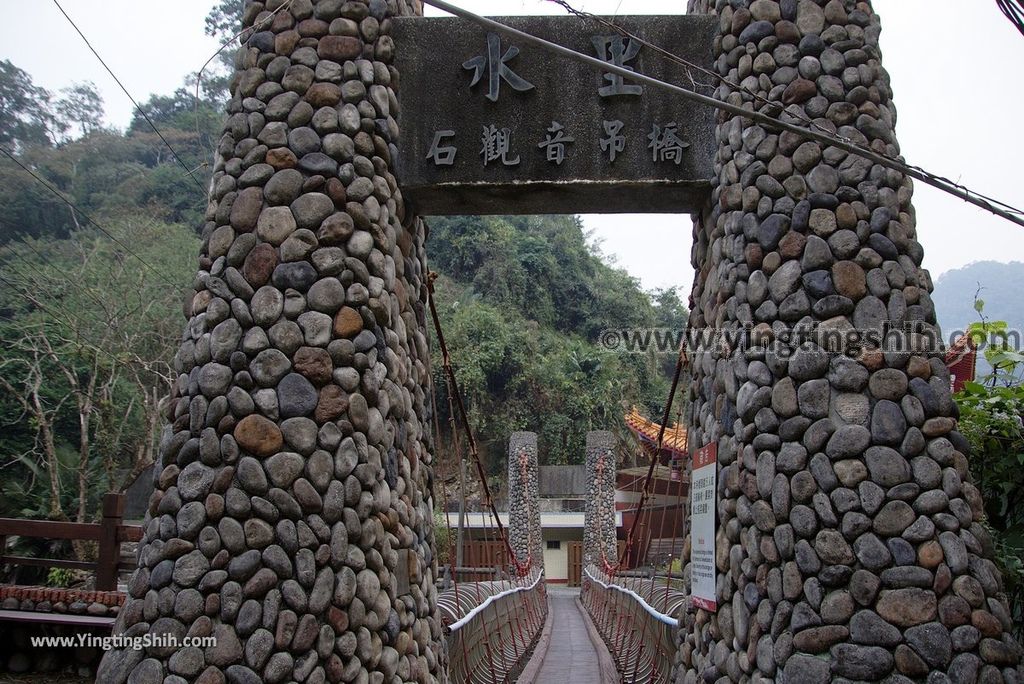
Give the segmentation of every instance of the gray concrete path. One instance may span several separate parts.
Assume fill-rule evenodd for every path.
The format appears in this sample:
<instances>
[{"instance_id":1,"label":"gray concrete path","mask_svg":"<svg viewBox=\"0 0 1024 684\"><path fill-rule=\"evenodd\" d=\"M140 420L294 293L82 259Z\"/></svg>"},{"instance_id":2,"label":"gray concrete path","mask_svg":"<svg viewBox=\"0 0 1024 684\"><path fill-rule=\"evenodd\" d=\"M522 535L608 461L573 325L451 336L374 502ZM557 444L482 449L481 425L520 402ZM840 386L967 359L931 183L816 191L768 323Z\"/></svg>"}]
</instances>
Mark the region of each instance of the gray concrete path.
<instances>
[{"instance_id":1,"label":"gray concrete path","mask_svg":"<svg viewBox=\"0 0 1024 684\"><path fill-rule=\"evenodd\" d=\"M598 658L576 603L576 598L579 594L579 588L568 588L548 585L549 608L553 616L550 645L541 667L536 684L570 684L599 682Z\"/></svg>"}]
</instances>

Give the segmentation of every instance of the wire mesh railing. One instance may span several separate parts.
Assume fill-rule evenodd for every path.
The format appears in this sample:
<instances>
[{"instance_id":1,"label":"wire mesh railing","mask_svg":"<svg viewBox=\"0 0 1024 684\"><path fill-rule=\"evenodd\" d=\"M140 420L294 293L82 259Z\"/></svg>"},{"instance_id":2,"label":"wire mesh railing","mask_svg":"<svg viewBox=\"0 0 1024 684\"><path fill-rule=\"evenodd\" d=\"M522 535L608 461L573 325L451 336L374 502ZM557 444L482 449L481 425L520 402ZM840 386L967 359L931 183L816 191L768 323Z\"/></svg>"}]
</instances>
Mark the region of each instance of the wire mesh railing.
<instances>
[{"instance_id":1,"label":"wire mesh railing","mask_svg":"<svg viewBox=\"0 0 1024 684\"><path fill-rule=\"evenodd\" d=\"M678 629L678 615L689 599L685 592L665 579L634 577L612 576L592 565L584 570L581 600L609 650L625 684L651 683L659 684L668 682L676 652L676 637Z\"/></svg>"},{"instance_id":2,"label":"wire mesh railing","mask_svg":"<svg viewBox=\"0 0 1024 684\"><path fill-rule=\"evenodd\" d=\"M448 638L449 681L470 684L511 684L515 682L544 624L548 610L543 572L535 571L529 576L521 579L470 583L459 583L458 587L441 593L437 599Z\"/></svg>"},{"instance_id":3,"label":"wire mesh railing","mask_svg":"<svg viewBox=\"0 0 1024 684\"><path fill-rule=\"evenodd\" d=\"M526 556L521 560L510 542L509 533L498 514L452 363L433 296L436 274L430 273L427 279L428 304L441 354L450 428L451 449L446 460L440 452L441 439L437 395L433 393L435 444L439 450L437 466L441 472L463 460L458 427L461 422L468 452L465 462L474 466L479 496L477 508L482 525L473 527L477 537L468 546L463 536L463 516L468 514L464 480L460 474L459 530L454 535L447 513L442 516L447 524L447 571L443 586L452 585L439 593L437 602L448 645L448 681L464 684L513 684L526 663L543 628L548 612L542 554L534 554L533 526L527 523ZM537 498L527 496L519 513L527 521L533 520ZM519 462L521 483L525 483L527 462L524 456ZM442 510L448 511L447 495L442 483ZM480 551L467 558L461 558L468 548ZM451 542L454 536L457 546L456 554L452 552Z\"/></svg>"}]
</instances>

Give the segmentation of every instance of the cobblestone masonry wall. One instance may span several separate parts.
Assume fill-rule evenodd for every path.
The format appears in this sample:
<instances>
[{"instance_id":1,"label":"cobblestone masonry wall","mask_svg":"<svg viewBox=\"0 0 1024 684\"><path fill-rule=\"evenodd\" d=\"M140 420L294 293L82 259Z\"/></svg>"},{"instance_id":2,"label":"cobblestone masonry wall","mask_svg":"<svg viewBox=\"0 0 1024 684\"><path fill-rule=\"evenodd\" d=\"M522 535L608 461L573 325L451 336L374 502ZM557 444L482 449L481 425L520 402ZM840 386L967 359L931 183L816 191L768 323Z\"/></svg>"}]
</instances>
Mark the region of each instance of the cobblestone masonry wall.
<instances>
[{"instance_id":1,"label":"cobblestone masonry wall","mask_svg":"<svg viewBox=\"0 0 1024 684\"><path fill-rule=\"evenodd\" d=\"M583 563L584 568L595 563L601 569L603 560L614 565L617 560L617 546L615 522L615 504L616 464L613 433L605 431L593 431L586 434L586 454L587 494L585 512ZM602 557L602 546L605 552Z\"/></svg>"},{"instance_id":2,"label":"cobblestone masonry wall","mask_svg":"<svg viewBox=\"0 0 1024 684\"><path fill-rule=\"evenodd\" d=\"M416 0L296 0L253 33L238 53L226 126L220 140L195 289L186 307L189 321L175 364L177 376L140 558L116 631L129 635L214 635L218 644L206 649L159 646L108 652L98 676L102 683L211 684L436 681L445 671L435 601L427 386L423 236L406 210L391 169L397 135L391 16L421 11ZM243 24L259 25L283 0L247 3Z\"/></svg>"},{"instance_id":3,"label":"cobblestone masonry wall","mask_svg":"<svg viewBox=\"0 0 1024 684\"><path fill-rule=\"evenodd\" d=\"M508 455L508 487L509 529L510 543L519 563L526 564L528 560L539 569L543 569L543 549L539 502L538 459L537 434L529 432L517 432L510 435Z\"/></svg>"},{"instance_id":4,"label":"cobblestone masonry wall","mask_svg":"<svg viewBox=\"0 0 1024 684\"><path fill-rule=\"evenodd\" d=\"M690 422L695 446L717 440L720 467L717 540L718 612L684 616L675 682L778 681L804 684L829 681L1019 682L1021 649L1007 633L1011 625L986 532L978 490L969 482L965 441L958 432L947 372L939 358L868 351L856 359L827 354L813 344L798 349L781 339L795 327L815 325L834 330L876 328L887 320L935 325L930 276L922 267L909 178L838 150L765 129L742 118L721 115L718 122L717 184L710 207L695 227L692 324L732 329L753 323L757 335L775 342L768 353L734 351L695 358ZM892 96L879 51L880 22L870 3L843 0L690 0L690 10L719 16L715 69L772 102L766 106L721 86L717 97L768 112L803 113L823 127L884 153L898 154Z\"/></svg>"}]
</instances>

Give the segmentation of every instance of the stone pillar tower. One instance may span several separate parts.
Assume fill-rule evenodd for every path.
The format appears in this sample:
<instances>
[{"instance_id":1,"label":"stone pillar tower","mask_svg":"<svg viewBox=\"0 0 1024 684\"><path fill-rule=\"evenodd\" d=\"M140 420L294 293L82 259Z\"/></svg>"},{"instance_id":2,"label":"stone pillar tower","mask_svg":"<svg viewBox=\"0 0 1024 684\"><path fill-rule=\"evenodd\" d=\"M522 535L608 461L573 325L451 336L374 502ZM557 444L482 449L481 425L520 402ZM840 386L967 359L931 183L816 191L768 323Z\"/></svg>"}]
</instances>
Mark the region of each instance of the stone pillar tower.
<instances>
[{"instance_id":1,"label":"stone pillar tower","mask_svg":"<svg viewBox=\"0 0 1024 684\"><path fill-rule=\"evenodd\" d=\"M917 241L911 179L858 157L728 115L718 116L717 188L694 229L693 263L698 272L692 296L692 325L733 330L752 324L754 338L768 344L767 352L736 350L694 356L689 423L696 445L718 442L717 615L702 611L683 617L675 682L762 679L807 684L832 680L995 682L1020 681L1020 648L1009 635L1010 621L984 527L979 492L969 481L965 440L958 432L947 372L941 360L922 353L831 354L813 341L800 345L794 330L880 330L886 321L919 325L916 341L936 332L930 279ZM879 49L880 22L869 1L841 0L690 0L690 11L718 17L715 69L743 91L719 84L716 97L791 121L804 118L880 153L898 156L892 95Z\"/></svg>"},{"instance_id":2,"label":"stone pillar tower","mask_svg":"<svg viewBox=\"0 0 1024 684\"><path fill-rule=\"evenodd\" d=\"M583 559L583 569L595 564L600 570L603 566L603 561L613 564L617 562L617 543L615 521L615 500L616 466L613 433L606 431L593 431L586 434L586 455L587 495L585 513Z\"/></svg>"},{"instance_id":3,"label":"stone pillar tower","mask_svg":"<svg viewBox=\"0 0 1024 684\"><path fill-rule=\"evenodd\" d=\"M538 459L537 434L529 432L517 432L510 435L508 453L508 486L509 528L510 544L518 562L524 566L529 563L539 569L543 568L543 548L539 504Z\"/></svg>"},{"instance_id":4,"label":"stone pillar tower","mask_svg":"<svg viewBox=\"0 0 1024 684\"><path fill-rule=\"evenodd\" d=\"M335 682L434 681L443 676L441 629L436 613L427 386L423 234L406 210L392 170L398 133L390 17L420 12L417 0L267 0L247 2L243 22L253 29L238 52L227 121L219 145L197 277L187 310L190 319L174 367L178 372L139 561L115 632L131 635L216 636L216 647L126 649L107 653L99 671L100 682Z\"/></svg>"}]
</instances>

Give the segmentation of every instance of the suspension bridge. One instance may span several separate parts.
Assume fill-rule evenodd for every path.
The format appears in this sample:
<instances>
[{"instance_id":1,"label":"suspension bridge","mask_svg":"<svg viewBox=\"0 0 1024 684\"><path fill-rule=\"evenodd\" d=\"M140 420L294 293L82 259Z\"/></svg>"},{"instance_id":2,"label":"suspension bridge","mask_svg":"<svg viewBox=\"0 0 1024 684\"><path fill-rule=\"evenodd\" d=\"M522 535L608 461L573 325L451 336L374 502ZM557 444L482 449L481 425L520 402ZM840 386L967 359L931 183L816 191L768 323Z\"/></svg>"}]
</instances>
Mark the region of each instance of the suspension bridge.
<instances>
[{"instance_id":1,"label":"suspension bridge","mask_svg":"<svg viewBox=\"0 0 1024 684\"><path fill-rule=\"evenodd\" d=\"M676 655L680 615L691 604L681 575L683 544L682 508L689 490L681 456L685 443L685 429L671 428L667 444L658 424L643 420L634 408L623 423L635 433L642 458L656 462L651 480L636 474L638 467L616 469L616 442L611 432L589 432L585 460L587 493L578 587L568 587L545 574L540 505L537 437L531 433L514 433L508 442L507 513L487 513L491 506L479 500L465 516L484 520L474 526L473 541L453 530L445 538L485 551L459 554L449 549L438 604L446 630L451 681L491 683L522 681L550 682L583 681L668 682ZM630 539L626 526L637 520ZM644 491L655 492L642 502Z\"/></svg>"},{"instance_id":2,"label":"suspension bridge","mask_svg":"<svg viewBox=\"0 0 1024 684\"><path fill-rule=\"evenodd\" d=\"M488 20L441 0L425 1L460 18L423 18L421 0L248 0L204 220L202 250L174 372L146 522L137 530L122 529L113 500L104 525L50 528L50 536L99 542L102 584L113 583L120 540L139 539L138 566L128 583L82 598L5 588L6 620L39 619L41 602L92 610L126 640L103 656L96 679L104 684L193 682L197 684L578 681L609 678L629 682L1022 681L1022 656L978 488L970 478L968 441L959 430L948 369L930 341L940 340L912 199L915 179L1020 225L1020 211L904 161L896 139L893 94L878 46L882 23L869 0L687 0L688 16L607 19L573 11L571 17ZM586 445L587 492L576 598L550 586L536 493L536 442L519 433L509 444L509 510L498 511L432 298L425 215L628 212L694 213L690 328L731 334L693 360L684 429L669 424L683 357L659 423L629 415L643 455L621 464L607 434L592 433ZM444 542L437 532L436 499L454 468L479 489ZM441 445L428 331L431 317L442 355L450 444ZM700 484L702 518L684 515ZM460 538L468 519L479 522L481 539ZM191 637L213 637L213 645L174 647ZM134 648L141 637L160 637L156 646Z\"/></svg>"},{"instance_id":3,"label":"suspension bridge","mask_svg":"<svg viewBox=\"0 0 1024 684\"><path fill-rule=\"evenodd\" d=\"M449 677L456 682L491 684L517 681L538 639L543 647L531 669L538 669L536 682L584 681L669 682L676 658L680 611L691 604L683 584L683 509L689 489L684 471L687 446L685 427L667 425L687 356L680 350L661 425L647 420L634 408L624 418L644 467L636 474L616 471L616 444L612 432L588 432L585 455L587 491L579 595L557 592L548 601L539 506L537 437L530 433L514 433L509 440L507 485L508 501L507 527L495 506L434 301L432 279L428 281L428 304L441 353L451 428L449 449L442 449L438 467L444 479L445 464L460 463L459 527L445 577L452 580L440 593L437 601L448 636ZM481 567L463 567L464 549L462 523L467 512L459 426L479 485L482 547L494 551L482 556L495 579L460 581L463 574L479 577ZM622 541L615 522L617 517L629 522ZM441 446L440 430L435 420L435 445ZM540 639L546 621L550 639ZM599 667L603 659L613 665Z\"/></svg>"}]
</instances>

